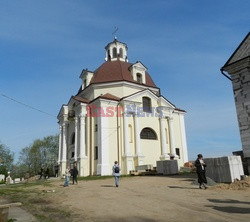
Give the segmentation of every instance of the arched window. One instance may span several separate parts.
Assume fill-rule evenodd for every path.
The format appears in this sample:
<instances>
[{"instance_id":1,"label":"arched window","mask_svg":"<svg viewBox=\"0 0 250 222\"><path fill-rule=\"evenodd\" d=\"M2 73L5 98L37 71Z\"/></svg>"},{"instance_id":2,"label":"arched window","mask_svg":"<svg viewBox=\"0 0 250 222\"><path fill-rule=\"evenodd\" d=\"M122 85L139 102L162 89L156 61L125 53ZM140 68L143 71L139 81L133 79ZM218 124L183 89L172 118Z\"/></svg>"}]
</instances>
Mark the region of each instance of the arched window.
<instances>
[{"instance_id":1,"label":"arched window","mask_svg":"<svg viewBox=\"0 0 250 222\"><path fill-rule=\"evenodd\" d=\"M141 84L142 84L142 75L139 73L137 73L136 76L136 81Z\"/></svg>"},{"instance_id":2,"label":"arched window","mask_svg":"<svg viewBox=\"0 0 250 222\"><path fill-rule=\"evenodd\" d=\"M110 61L111 60L110 51L108 48L108 61Z\"/></svg>"},{"instance_id":3,"label":"arched window","mask_svg":"<svg viewBox=\"0 0 250 222\"><path fill-rule=\"evenodd\" d=\"M85 78L84 80L84 90L86 88L87 84L87 80Z\"/></svg>"},{"instance_id":4,"label":"arched window","mask_svg":"<svg viewBox=\"0 0 250 222\"><path fill-rule=\"evenodd\" d=\"M116 58L117 56L117 48L115 46L113 49L113 58Z\"/></svg>"},{"instance_id":5,"label":"arched window","mask_svg":"<svg viewBox=\"0 0 250 222\"><path fill-rule=\"evenodd\" d=\"M140 134L140 138L143 139L157 140L157 135L153 129L146 127L147 128L143 128Z\"/></svg>"},{"instance_id":6,"label":"arched window","mask_svg":"<svg viewBox=\"0 0 250 222\"><path fill-rule=\"evenodd\" d=\"M119 57L122 58L123 58L123 49L121 47L119 50Z\"/></svg>"},{"instance_id":7,"label":"arched window","mask_svg":"<svg viewBox=\"0 0 250 222\"><path fill-rule=\"evenodd\" d=\"M71 137L71 141L70 139L72 145L75 144L75 133L72 133Z\"/></svg>"},{"instance_id":8,"label":"arched window","mask_svg":"<svg viewBox=\"0 0 250 222\"><path fill-rule=\"evenodd\" d=\"M148 97L144 97L142 98L143 102L143 111L146 112L150 112L151 113L152 112L151 103L151 99Z\"/></svg>"}]
</instances>

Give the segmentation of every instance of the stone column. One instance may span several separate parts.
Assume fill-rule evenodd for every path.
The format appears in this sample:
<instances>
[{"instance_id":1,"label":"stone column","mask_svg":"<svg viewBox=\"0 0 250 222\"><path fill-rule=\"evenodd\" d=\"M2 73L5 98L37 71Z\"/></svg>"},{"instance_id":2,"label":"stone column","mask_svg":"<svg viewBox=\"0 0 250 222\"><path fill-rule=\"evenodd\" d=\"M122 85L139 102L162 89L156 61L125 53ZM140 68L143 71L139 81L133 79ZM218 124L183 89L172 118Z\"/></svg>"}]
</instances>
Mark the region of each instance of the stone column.
<instances>
[{"instance_id":1,"label":"stone column","mask_svg":"<svg viewBox=\"0 0 250 222\"><path fill-rule=\"evenodd\" d=\"M137 157L139 155L141 155L140 138L140 132L138 119L138 115L136 114L134 114L135 131L135 143L136 153Z\"/></svg>"},{"instance_id":2,"label":"stone column","mask_svg":"<svg viewBox=\"0 0 250 222\"><path fill-rule=\"evenodd\" d=\"M180 114L180 126L181 130L182 146L183 156L183 160L184 164L186 162L188 162L188 154L187 150L186 135L185 128L184 115L182 114Z\"/></svg>"},{"instance_id":3,"label":"stone column","mask_svg":"<svg viewBox=\"0 0 250 222\"><path fill-rule=\"evenodd\" d=\"M108 122L109 118L108 117L104 117L100 115L100 116L97 117L98 125L98 133L97 131L98 137L98 159L97 170L97 174L102 176L105 175L111 175L111 170L109 164L109 133Z\"/></svg>"},{"instance_id":4,"label":"stone column","mask_svg":"<svg viewBox=\"0 0 250 222\"><path fill-rule=\"evenodd\" d=\"M123 114L123 124L124 140L124 155L126 155L130 154L129 142L128 133L128 125L127 114L125 111Z\"/></svg>"},{"instance_id":5,"label":"stone column","mask_svg":"<svg viewBox=\"0 0 250 222\"><path fill-rule=\"evenodd\" d=\"M168 153L168 147L166 135L166 126L165 121L166 123L166 119L163 115L161 118L160 116L160 124L161 140L161 154L160 159L163 160L170 159Z\"/></svg>"},{"instance_id":6,"label":"stone column","mask_svg":"<svg viewBox=\"0 0 250 222\"><path fill-rule=\"evenodd\" d=\"M175 141L174 128L173 121L173 117L169 117L168 122L169 120L169 125L170 141L170 155L176 156L175 147Z\"/></svg>"},{"instance_id":7,"label":"stone column","mask_svg":"<svg viewBox=\"0 0 250 222\"><path fill-rule=\"evenodd\" d=\"M62 127L60 124L59 129L60 133L59 134L59 143L58 158L58 164L60 165L62 158L61 157L62 143Z\"/></svg>"},{"instance_id":8,"label":"stone column","mask_svg":"<svg viewBox=\"0 0 250 222\"><path fill-rule=\"evenodd\" d=\"M67 155L67 138L66 140L67 134L67 124L64 122L62 125L62 153L61 168L61 174L65 174L64 173L66 169Z\"/></svg>"},{"instance_id":9,"label":"stone column","mask_svg":"<svg viewBox=\"0 0 250 222\"><path fill-rule=\"evenodd\" d=\"M143 165L144 161L143 162L144 157L142 153L141 154L140 138L140 130L139 123L138 114L134 113L133 118L134 116L134 121L135 127L134 131L135 135L135 146L136 152L135 165Z\"/></svg>"},{"instance_id":10,"label":"stone column","mask_svg":"<svg viewBox=\"0 0 250 222\"><path fill-rule=\"evenodd\" d=\"M75 143L74 156L74 160L77 161L78 153L77 154L78 148L78 117L75 117Z\"/></svg>"},{"instance_id":11,"label":"stone column","mask_svg":"<svg viewBox=\"0 0 250 222\"><path fill-rule=\"evenodd\" d=\"M123 129L124 149L124 156L123 156L125 163L125 170L124 170L126 174L130 174L128 173L132 170L134 170L134 166L133 155L131 153L129 144L128 131L128 119L127 114L125 111L123 114Z\"/></svg>"},{"instance_id":12,"label":"stone column","mask_svg":"<svg viewBox=\"0 0 250 222\"><path fill-rule=\"evenodd\" d=\"M80 122L79 139L79 149L80 147L79 154L79 176L86 176L88 175L87 168L87 163L86 150L85 131L85 116L86 115L83 114L79 115Z\"/></svg>"},{"instance_id":13,"label":"stone column","mask_svg":"<svg viewBox=\"0 0 250 222\"><path fill-rule=\"evenodd\" d=\"M79 116L80 118L80 154L79 156L81 159L86 157L86 151L85 153L86 148L85 139L85 115L81 115Z\"/></svg>"}]
</instances>

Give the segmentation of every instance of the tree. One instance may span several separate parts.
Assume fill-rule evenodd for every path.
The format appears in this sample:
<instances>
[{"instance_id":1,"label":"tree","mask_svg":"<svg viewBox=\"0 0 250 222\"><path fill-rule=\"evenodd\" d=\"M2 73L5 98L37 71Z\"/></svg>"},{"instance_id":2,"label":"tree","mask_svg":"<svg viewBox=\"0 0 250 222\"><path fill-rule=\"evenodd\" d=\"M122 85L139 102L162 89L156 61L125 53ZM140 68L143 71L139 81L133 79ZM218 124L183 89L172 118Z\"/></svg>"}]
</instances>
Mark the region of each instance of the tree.
<instances>
[{"instance_id":1,"label":"tree","mask_svg":"<svg viewBox=\"0 0 250 222\"><path fill-rule=\"evenodd\" d=\"M14 155L6 145L2 144L0 144L0 155L1 153L0 160L0 174L3 174L7 176L8 173L7 173L11 168L13 164L14 156Z\"/></svg>"},{"instance_id":2,"label":"tree","mask_svg":"<svg viewBox=\"0 0 250 222\"><path fill-rule=\"evenodd\" d=\"M18 165L23 167L26 169L23 169L31 175L29 176L35 175L39 173L41 168L49 168L49 171L52 172L54 167L56 164L58 157L58 135L54 135L56 136L48 136L42 139L43 140L37 139L33 142L33 144L28 147L23 148L20 154L19 161Z\"/></svg>"}]
</instances>

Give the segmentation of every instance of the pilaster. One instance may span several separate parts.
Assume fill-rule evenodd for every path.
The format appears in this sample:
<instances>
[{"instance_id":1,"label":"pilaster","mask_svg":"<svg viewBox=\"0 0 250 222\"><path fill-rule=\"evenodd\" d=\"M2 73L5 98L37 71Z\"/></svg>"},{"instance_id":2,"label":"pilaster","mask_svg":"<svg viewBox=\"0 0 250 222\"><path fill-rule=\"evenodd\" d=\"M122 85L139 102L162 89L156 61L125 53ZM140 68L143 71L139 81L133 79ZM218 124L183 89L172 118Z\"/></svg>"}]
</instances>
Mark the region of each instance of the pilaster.
<instances>
[{"instance_id":1,"label":"pilaster","mask_svg":"<svg viewBox=\"0 0 250 222\"><path fill-rule=\"evenodd\" d=\"M100 175L110 175L111 173L111 169L109 163L109 130L108 117L106 117L101 115L97 117L98 127L98 155L97 174ZM105 107L105 103L104 102L100 104L100 107Z\"/></svg>"},{"instance_id":2,"label":"pilaster","mask_svg":"<svg viewBox=\"0 0 250 222\"><path fill-rule=\"evenodd\" d=\"M173 116L170 116L168 119L169 123L169 127L170 139L170 155L175 157L177 156L175 150L175 140L174 127L173 120Z\"/></svg>"},{"instance_id":3,"label":"pilaster","mask_svg":"<svg viewBox=\"0 0 250 222\"><path fill-rule=\"evenodd\" d=\"M78 153L77 154L78 148L78 117L75 117L75 143L74 156L74 160L77 161Z\"/></svg>"}]
</instances>

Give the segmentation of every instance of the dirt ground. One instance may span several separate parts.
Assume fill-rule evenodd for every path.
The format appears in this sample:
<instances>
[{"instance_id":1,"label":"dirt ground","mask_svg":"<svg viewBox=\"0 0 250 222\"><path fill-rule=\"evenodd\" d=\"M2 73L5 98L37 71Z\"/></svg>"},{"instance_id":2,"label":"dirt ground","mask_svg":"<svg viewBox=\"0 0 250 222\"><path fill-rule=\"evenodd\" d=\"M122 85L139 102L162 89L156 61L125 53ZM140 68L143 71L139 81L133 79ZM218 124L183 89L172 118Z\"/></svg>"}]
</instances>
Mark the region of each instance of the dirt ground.
<instances>
[{"instance_id":1,"label":"dirt ground","mask_svg":"<svg viewBox=\"0 0 250 222\"><path fill-rule=\"evenodd\" d=\"M141 177L121 178L119 189L115 187L113 178L101 180L87 181L79 181L78 185L72 185L64 188L62 185L63 181L53 181L53 187L45 188L48 190L54 189L54 192L49 193L48 198L53 202L54 206L61 207L68 209L77 216L71 221L116 221L125 222L130 221L137 222L141 221L148 222L174 221L179 222L184 221L221 222L250 221L250 188L235 190L227 189L224 187L210 187L206 190L202 190L192 183L194 176L174 176L172 177L145 176Z\"/></svg>"}]
</instances>

